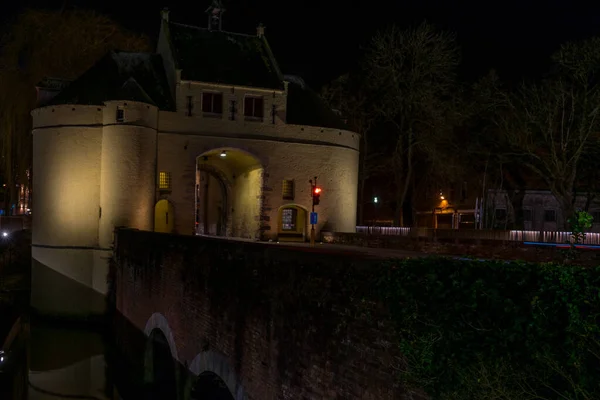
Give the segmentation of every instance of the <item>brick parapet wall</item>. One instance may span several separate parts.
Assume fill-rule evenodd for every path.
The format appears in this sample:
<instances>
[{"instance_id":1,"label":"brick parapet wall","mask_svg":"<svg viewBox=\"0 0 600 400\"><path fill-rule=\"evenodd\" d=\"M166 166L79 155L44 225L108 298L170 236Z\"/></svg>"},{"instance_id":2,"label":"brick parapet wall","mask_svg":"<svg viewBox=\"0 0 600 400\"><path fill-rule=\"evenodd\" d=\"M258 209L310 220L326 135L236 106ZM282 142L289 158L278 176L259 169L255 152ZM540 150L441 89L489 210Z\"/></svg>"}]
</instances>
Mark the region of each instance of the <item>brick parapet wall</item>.
<instances>
[{"instance_id":1,"label":"brick parapet wall","mask_svg":"<svg viewBox=\"0 0 600 400\"><path fill-rule=\"evenodd\" d=\"M395 333L385 306L379 302L373 290L373 261L335 254L325 249L302 250L298 248L128 230L119 230L116 235L116 273L113 287L117 310L141 332L154 312L166 316L176 345L177 357L182 365L189 365L200 352L213 351L224 355L228 366L221 368L241 383L249 399L398 399L406 398L395 374L400 357L394 342Z\"/></svg>"}]
</instances>

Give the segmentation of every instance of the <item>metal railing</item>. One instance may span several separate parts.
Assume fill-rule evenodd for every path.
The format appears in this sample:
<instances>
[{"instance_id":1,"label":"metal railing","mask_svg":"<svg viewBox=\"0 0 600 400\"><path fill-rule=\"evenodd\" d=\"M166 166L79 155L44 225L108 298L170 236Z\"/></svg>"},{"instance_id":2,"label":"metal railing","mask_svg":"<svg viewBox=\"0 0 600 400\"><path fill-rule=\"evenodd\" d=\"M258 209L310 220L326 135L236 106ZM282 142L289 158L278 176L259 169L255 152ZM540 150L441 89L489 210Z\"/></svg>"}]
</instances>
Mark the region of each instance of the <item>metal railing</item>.
<instances>
[{"instance_id":1,"label":"metal railing","mask_svg":"<svg viewBox=\"0 0 600 400\"><path fill-rule=\"evenodd\" d=\"M441 229L397 227L357 226L356 229L357 234L363 235L384 236L401 236L417 238L434 238L450 240L452 239L475 240L489 240L500 241L523 242L567 243L572 241L571 232L563 231L544 231L522 230L493 230ZM595 245L600 245L600 233L596 232L587 232L582 244Z\"/></svg>"}]
</instances>

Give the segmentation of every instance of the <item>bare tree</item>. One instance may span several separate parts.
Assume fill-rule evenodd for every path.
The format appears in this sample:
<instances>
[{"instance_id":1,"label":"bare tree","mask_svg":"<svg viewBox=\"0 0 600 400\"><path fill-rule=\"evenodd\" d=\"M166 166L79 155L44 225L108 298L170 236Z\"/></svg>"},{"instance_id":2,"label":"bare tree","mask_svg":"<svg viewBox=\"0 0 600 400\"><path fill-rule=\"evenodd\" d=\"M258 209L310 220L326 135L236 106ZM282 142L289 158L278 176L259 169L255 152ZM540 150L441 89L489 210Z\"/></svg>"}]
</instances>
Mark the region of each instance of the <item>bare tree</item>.
<instances>
[{"instance_id":1,"label":"bare tree","mask_svg":"<svg viewBox=\"0 0 600 400\"><path fill-rule=\"evenodd\" d=\"M482 77L472 86L465 105L465 111L467 115L469 135L463 142L465 150L469 154L470 172L473 176L480 175L481 189L481 198L485 205L488 201L497 198L499 194L504 197L508 213L505 222L506 228L523 229L524 220L523 203L527 182L526 171L524 172L522 166L513 156L505 144L503 130L495 121L509 118L510 113L506 106L509 91L501 82L495 71L491 70L488 74ZM488 212L481 216L483 227L495 226L495 205L492 200ZM488 197L489 189L495 189L496 193ZM506 196L500 194L506 190Z\"/></svg>"},{"instance_id":2,"label":"bare tree","mask_svg":"<svg viewBox=\"0 0 600 400\"><path fill-rule=\"evenodd\" d=\"M74 11L62 10L58 12L31 10L27 10L12 23L1 39L0 68L0 152L1 162L0 169L3 173L8 191L7 205L14 204L17 196L17 184L28 185L28 174L31 164L31 121L30 112L36 105L35 85L46 76L71 79L76 78L110 50L148 51L150 47L148 38L128 32L107 17L88 11Z\"/></svg>"},{"instance_id":3,"label":"bare tree","mask_svg":"<svg viewBox=\"0 0 600 400\"><path fill-rule=\"evenodd\" d=\"M377 34L373 39L367 55L366 63L369 70L369 80L376 95L374 105L377 114L388 124L391 133L389 163L389 168L393 171L396 189L397 220L401 212L405 226L412 223L412 204L408 204L414 190L417 161L425 159L439 160L444 138L450 128L448 123L448 112L456 89L455 70L459 63L459 53L453 35L436 31L430 24L424 23L416 28L403 31L394 26Z\"/></svg>"},{"instance_id":4,"label":"bare tree","mask_svg":"<svg viewBox=\"0 0 600 400\"><path fill-rule=\"evenodd\" d=\"M364 206L366 202L364 191L366 181L380 166L372 161L379 156L370 147L369 138L377 120L377 116L372 105L373 100L368 87L360 75L347 73L337 78L323 88L322 96L332 109L338 112L350 128L361 136L360 153L358 201L358 223L363 224Z\"/></svg>"},{"instance_id":5,"label":"bare tree","mask_svg":"<svg viewBox=\"0 0 600 400\"><path fill-rule=\"evenodd\" d=\"M600 70L600 38L594 38L583 42L565 44L554 56L555 68L552 74L540 83L524 84L519 91L505 97L505 106L509 113L499 119L506 147L512 154L513 158L531 170L539 178L544 181L561 206L566 221L575 211L575 192L579 168L588 148L598 140L597 136L600 131L600 119L598 114L600 105L600 88L598 78Z\"/></svg>"}]
</instances>

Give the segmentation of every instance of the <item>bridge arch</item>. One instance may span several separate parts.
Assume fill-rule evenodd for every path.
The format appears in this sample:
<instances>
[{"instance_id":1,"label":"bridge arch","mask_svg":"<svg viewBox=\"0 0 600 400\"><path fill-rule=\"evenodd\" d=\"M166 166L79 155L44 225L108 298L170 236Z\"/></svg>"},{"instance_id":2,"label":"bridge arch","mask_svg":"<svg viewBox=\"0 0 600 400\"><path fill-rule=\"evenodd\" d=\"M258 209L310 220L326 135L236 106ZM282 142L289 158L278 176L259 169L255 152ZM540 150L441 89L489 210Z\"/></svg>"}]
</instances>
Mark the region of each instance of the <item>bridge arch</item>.
<instances>
[{"instance_id":1,"label":"bridge arch","mask_svg":"<svg viewBox=\"0 0 600 400\"><path fill-rule=\"evenodd\" d=\"M160 313L154 313L147 322L144 331L147 338L146 343L144 357L144 370L145 398L154 399L178 398L179 388L179 383L178 356L173 334L169 326L166 318Z\"/></svg>"},{"instance_id":2,"label":"bridge arch","mask_svg":"<svg viewBox=\"0 0 600 400\"><path fill-rule=\"evenodd\" d=\"M243 386L234 369L230 367L229 360L223 355L214 351L208 350L200 353L195 357L189 365L189 371L198 379L209 379L217 377L226 385L231 395L231 399L238 400L246 400L248 399Z\"/></svg>"},{"instance_id":3,"label":"bridge arch","mask_svg":"<svg viewBox=\"0 0 600 400\"><path fill-rule=\"evenodd\" d=\"M148 320L145 326L144 332L147 337L150 338L152 332L156 329L158 329L162 332L166 339L173 359L179 362L176 345L175 346L174 336L169 326L167 319L162 314L158 313L154 313Z\"/></svg>"}]
</instances>

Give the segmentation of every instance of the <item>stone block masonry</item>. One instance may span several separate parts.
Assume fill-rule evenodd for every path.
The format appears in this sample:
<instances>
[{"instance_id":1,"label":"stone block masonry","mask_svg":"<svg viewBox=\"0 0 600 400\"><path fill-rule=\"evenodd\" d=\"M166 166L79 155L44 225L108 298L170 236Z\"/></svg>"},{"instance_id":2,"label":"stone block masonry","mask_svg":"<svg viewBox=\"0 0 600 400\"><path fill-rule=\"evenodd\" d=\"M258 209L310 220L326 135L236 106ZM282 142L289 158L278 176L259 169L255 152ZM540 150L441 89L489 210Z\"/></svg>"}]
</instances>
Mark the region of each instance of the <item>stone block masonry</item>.
<instances>
[{"instance_id":1,"label":"stone block masonry","mask_svg":"<svg viewBox=\"0 0 600 400\"><path fill-rule=\"evenodd\" d=\"M300 248L209 238L172 235L126 229L116 231L115 261L111 269L110 296L119 316L137 331L149 335L152 330L160 329L167 341L172 355L188 374L187 378L177 380L182 388L179 398L184 398L194 384L195 376L208 371L216 374L224 381L235 399L400 399L407 398L396 375L400 356L394 344L395 332L391 325L385 305L374 301L372 260L337 254L325 248ZM125 353L144 347L137 335L127 335L121 321L115 325L117 340Z\"/></svg>"}]
</instances>

